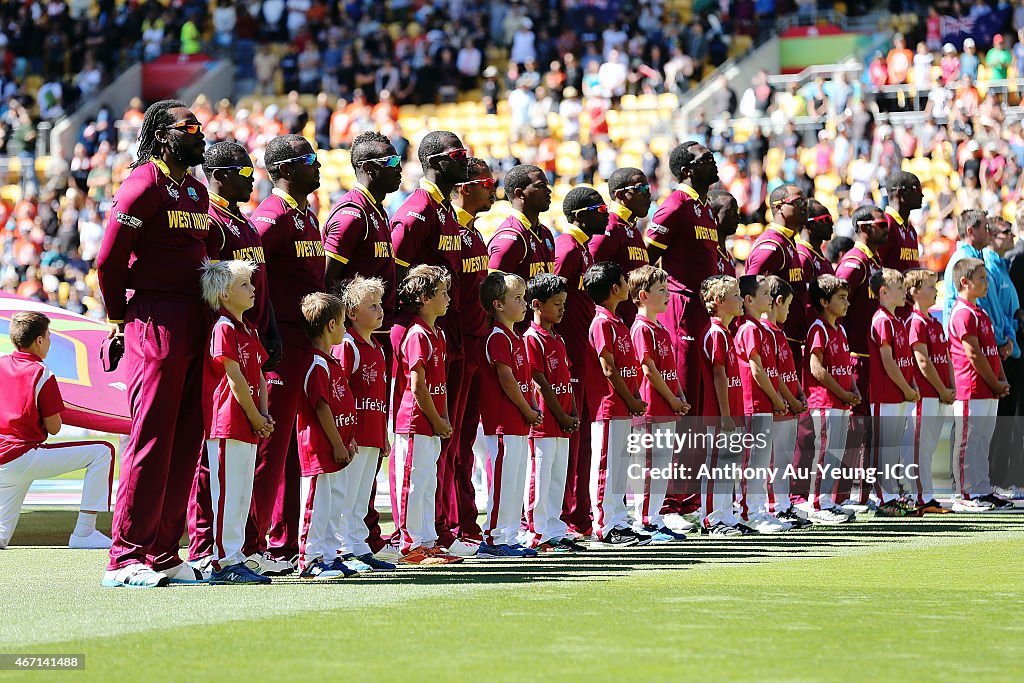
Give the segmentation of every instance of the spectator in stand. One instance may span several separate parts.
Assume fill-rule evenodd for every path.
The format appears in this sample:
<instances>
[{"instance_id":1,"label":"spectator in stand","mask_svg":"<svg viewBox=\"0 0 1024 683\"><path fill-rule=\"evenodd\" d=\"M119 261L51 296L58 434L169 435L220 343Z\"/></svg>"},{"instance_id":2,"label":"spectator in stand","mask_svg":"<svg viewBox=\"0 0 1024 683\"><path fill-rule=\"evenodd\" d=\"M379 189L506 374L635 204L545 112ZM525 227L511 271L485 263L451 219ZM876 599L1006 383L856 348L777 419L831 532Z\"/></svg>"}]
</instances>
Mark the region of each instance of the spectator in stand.
<instances>
[{"instance_id":1,"label":"spectator in stand","mask_svg":"<svg viewBox=\"0 0 1024 683\"><path fill-rule=\"evenodd\" d=\"M908 77L913 61L914 55L906 46L906 42L903 34L896 34L893 38L893 45L886 58L887 82L891 85L901 85L908 83Z\"/></svg>"},{"instance_id":2,"label":"spectator in stand","mask_svg":"<svg viewBox=\"0 0 1024 683\"><path fill-rule=\"evenodd\" d=\"M960 71L960 76L975 81L977 80L980 61L976 51L975 41L971 38L966 38L963 44L963 53L960 57L959 61Z\"/></svg>"}]
</instances>

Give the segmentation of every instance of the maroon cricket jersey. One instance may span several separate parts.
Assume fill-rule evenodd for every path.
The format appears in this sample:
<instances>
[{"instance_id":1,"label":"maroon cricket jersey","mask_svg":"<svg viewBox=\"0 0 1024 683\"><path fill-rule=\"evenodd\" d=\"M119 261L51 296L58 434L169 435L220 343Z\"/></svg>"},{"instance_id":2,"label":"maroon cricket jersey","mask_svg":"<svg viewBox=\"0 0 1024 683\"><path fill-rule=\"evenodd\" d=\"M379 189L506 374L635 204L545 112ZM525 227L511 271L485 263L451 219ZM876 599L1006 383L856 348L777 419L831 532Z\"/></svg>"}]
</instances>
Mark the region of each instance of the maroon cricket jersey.
<instances>
[{"instance_id":1,"label":"maroon cricket jersey","mask_svg":"<svg viewBox=\"0 0 1024 683\"><path fill-rule=\"evenodd\" d=\"M358 421L355 436L358 446L383 449L387 443L387 425L388 413L386 363L382 347L374 341L368 342L356 332L350 328L345 336L342 344L334 347L332 353L342 364L356 402Z\"/></svg>"},{"instance_id":2,"label":"maroon cricket jersey","mask_svg":"<svg viewBox=\"0 0 1024 683\"><path fill-rule=\"evenodd\" d=\"M940 321L930 314L923 314L915 309L907 322L909 344L912 352L914 345L923 344L927 347L927 354L935 368L939 378L943 385L949 386L950 379L950 367L949 344ZM915 361L915 376L919 392L922 398L938 398L938 392L926 378Z\"/></svg>"},{"instance_id":3,"label":"maroon cricket jersey","mask_svg":"<svg viewBox=\"0 0 1024 683\"><path fill-rule=\"evenodd\" d=\"M531 371L541 373L549 383L560 407L568 414L572 414L573 402L573 393L571 369L566 346L562 337L553 330L547 330L533 321L524 335L524 342ZM533 438L568 438L570 434L562 430L551 409L545 404L543 395L538 391L538 407L545 417L541 426L532 427L529 435Z\"/></svg>"},{"instance_id":4,"label":"maroon cricket jersey","mask_svg":"<svg viewBox=\"0 0 1024 683\"><path fill-rule=\"evenodd\" d=\"M847 337L844 327L838 324L834 326L819 318L810 325L805 346L804 371L804 385L806 389L808 407L812 409L847 409L851 407L833 394L814 377L810 369L810 361L813 354L819 351L822 355L822 364L825 369L836 381L843 390L852 391L854 383L852 361Z\"/></svg>"},{"instance_id":5,"label":"maroon cricket jersey","mask_svg":"<svg viewBox=\"0 0 1024 683\"><path fill-rule=\"evenodd\" d=\"M309 293L325 291L325 264L324 249L315 214L308 206L305 211L300 211L294 198L276 187L271 195L257 207L251 218L261 236L267 267L267 276L275 317L278 323L301 324L300 302Z\"/></svg>"},{"instance_id":6,"label":"maroon cricket jersey","mask_svg":"<svg viewBox=\"0 0 1024 683\"><path fill-rule=\"evenodd\" d=\"M381 332L386 333L392 325L396 307L396 270L389 223L386 212L372 197L367 189L357 183L354 188L340 198L331 211L323 227L323 239L324 251L328 257L344 265L342 279L350 279L356 275L383 280L385 289L383 297L384 319Z\"/></svg>"},{"instance_id":7,"label":"maroon cricket jersey","mask_svg":"<svg viewBox=\"0 0 1024 683\"><path fill-rule=\"evenodd\" d=\"M645 238L648 244L656 246L664 250L661 256L661 268L667 272L670 291L698 293L702 282L718 271L718 227L710 206L699 198L695 190L686 184L682 184L659 207L647 228Z\"/></svg>"},{"instance_id":8,"label":"maroon cricket jersey","mask_svg":"<svg viewBox=\"0 0 1024 683\"><path fill-rule=\"evenodd\" d=\"M892 205L885 208L885 217L888 224L888 238L885 244L879 250L880 260L885 267L892 268L903 272L920 267L920 252L918 236L914 227L904 222Z\"/></svg>"},{"instance_id":9,"label":"maroon cricket jersey","mask_svg":"<svg viewBox=\"0 0 1024 683\"><path fill-rule=\"evenodd\" d=\"M678 374L675 347L670 333L660 322L651 320L638 313L631 328L631 338L637 358L641 365L648 358L653 360L656 368L671 391L677 396L681 393ZM675 418L676 414L671 410L666 400L650 383L641 368L640 387L640 396L647 404L645 417L658 419Z\"/></svg>"},{"instance_id":10,"label":"maroon cricket jersey","mask_svg":"<svg viewBox=\"0 0 1024 683\"><path fill-rule=\"evenodd\" d=\"M128 289L138 293L192 297L201 303L200 269L205 258L219 258L209 245L209 198L207 188L189 173L178 183L171 178L169 169L161 160L154 159L132 170L116 192L97 259L98 280L109 320L122 323L125 319Z\"/></svg>"},{"instance_id":11,"label":"maroon cricket jersey","mask_svg":"<svg viewBox=\"0 0 1024 683\"><path fill-rule=\"evenodd\" d=\"M633 347L629 329L619 317L603 306L597 305L594 319L590 327L590 340L598 358L606 352L611 353L619 374L623 379L627 388L632 394L636 394L639 388L640 370L636 354ZM609 380L605 378L601 400L594 420L603 420L627 418L630 414L623 399Z\"/></svg>"},{"instance_id":12,"label":"maroon cricket jersey","mask_svg":"<svg viewBox=\"0 0 1024 683\"><path fill-rule=\"evenodd\" d=\"M228 210L228 201L216 194L210 192L210 238L219 254L219 260L247 260L257 265L251 279L255 292L255 303L242 317L258 329L265 325L268 317L269 289L267 282L266 263L261 237L251 222L239 213Z\"/></svg>"},{"instance_id":13,"label":"maroon cricket jersey","mask_svg":"<svg viewBox=\"0 0 1024 683\"><path fill-rule=\"evenodd\" d=\"M754 381L750 358L753 353L758 353L763 368L769 376L772 386L777 389L778 385L777 363L774 352L774 339L761 322L745 315L739 319L739 325L735 334L734 341L739 368L743 392L744 413L749 415L758 414L771 414L774 410L771 400L761 387Z\"/></svg>"},{"instance_id":14,"label":"maroon cricket jersey","mask_svg":"<svg viewBox=\"0 0 1024 683\"><path fill-rule=\"evenodd\" d=\"M746 262L746 275L776 275L791 285L794 291L794 299L799 302L805 301L806 284L803 278L803 270L799 261L795 240L796 232L776 223L770 223L768 227L754 242ZM784 326L788 338L793 341L802 341L805 330L802 312L798 310L795 317L791 307L791 314Z\"/></svg>"},{"instance_id":15,"label":"maroon cricket jersey","mask_svg":"<svg viewBox=\"0 0 1024 683\"><path fill-rule=\"evenodd\" d=\"M809 290L810 284L823 274L835 275L835 271L832 265L824 255L810 243L798 237L796 241L797 258L803 273L802 287L794 287L794 298L785 327L793 333L788 336L802 343L806 338L807 328L819 316L810 299Z\"/></svg>"},{"instance_id":16,"label":"maroon cricket jersey","mask_svg":"<svg viewBox=\"0 0 1024 683\"><path fill-rule=\"evenodd\" d=\"M587 246L595 262L614 262L620 265L624 275L639 267L649 263L647 248L642 231L637 226L637 219L643 217L635 217L630 210L616 203L611 203L609 207L609 221L604 233L592 236Z\"/></svg>"},{"instance_id":17,"label":"maroon cricket jersey","mask_svg":"<svg viewBox=\"0 0 1024 683\"><path fill-rule=\"evenodd\" d=\"M44 365L41 357L26 351L15 351L10 354L0 356L0 384L3 388L4 400L0 402L0 465L9 463L45 442L48 435L43 422L44 418L59 414L65 409L55 375Z\"/></svg>"},{"instance_id":18,"label":"maroon cricket jersey","mask_svg":"<svg viewBox=\"0 0 1024 683\"><path fill-rule=\"evenodd\" d=\"M774 350L779 385L784 384L795 398L799 398L801 394L800 377L796 368L792 350L784 332L773 323L767 320L762 320L762 324L771 335L774 341ZM775 420L788 418L785 416L776 416Z\"/></svg>"},{"instance_id":19,"label":"maroon cricket jersey","mask_svg":"<svg viewBox=\"0 0 1024 683\"><path fill-rule=\"evenodd\" d=\"M869 374L871 385L871 403L884 404L901 403L905 401L903 394L886 372L881 359L881 347L887 346L891 348L893 357L903 377L909 384L913 384L915 374L913 357L906 328L903 321L883 307L879 307L872 319L869 340Z\"/></svg>"},{"instance_id":20,"label":"maroon cricket jersey","mask_svg":"<svg viewBox=\"0 0 1024 683\"><path fill-rule=\"evenodd\" d=\"M461 290L462 315L462 331L464 335L482 338L487 336L491 328L487 315L480 300L480 288L488 273L488 255L486 242L475 226L475 220L473 216L456 206L455 211L459 222L462 227L462 265L458 285Z\"/></svg>"},{"instance_id":21,"label":"maroon cricket jersey","mask_svg":"<svg viewBox=\"0 0 1024 683\"><path fill-rule=\"evenodd\" d=\"M396 365L395 392L397 408L395 419L395 433L434 436L433 427L417 403L411 387L411 372L418 366L423 366L428 390L437 411L442 416L447 415L446 352L446 338L443 330L436 327L432 331L417 314L412 320L396 353Z\"/></svg>"},{"instance_id":22,"label":"maroon cricket jersey","mask_svg":"<svg viewBox=\"0 0 1024 683\"><path fill-rule=\"evenodd\" d=\"M600 395L605 379L589 336L591 324L595 316L596 305L583 288L583 275L593 264L592 256L586 247L587 235L574 226L569 226L566 232L559 235L555 241L556 259L554 273L567 280L567 297L563 320L555 326L562 338L572 359L571 370L576 391L582 396ZM587 398L587 404L596 410L597 398ZM577 406L581 416L583 408L581 403Z\"/></svg>"},{"instance_id":23,"label":"maroon cricket jersey","mask_svg":"<svg viewBox=\"0 0 1024 683\"><path fill-rule=\"evenodd\" d=\"M530 428L520 411L505 392L499 380L497 364L503 364L511 369L523 398L532 405L533 385L526 349L522 339L510 329L496 322L484 344L486 364L481 366L480 405L483 429L485 435L529 435Z\"/></svg>"},{"instance_id":24,"label":"maroon cricket jersey","mask_svg":"<svg viewBox=\"0 0 1024 683\"><path fill-rule=\"evenodd\" d=\"M555 242L550 230L542 224L532 225L525 215L514 209L512 215L505 219L488 242L489 270L497 270L518 275L528 281L537 274L554 272L556 259Z\"/></svg>"},{"instance_id":25,"label":"maroon cricket jersey","mask_svg":"<svg viewBox=\"0 0 1024 683\"><path fill-rule=\"evenodd\" d=\"M405 268L422 264L445 267L451 278L449 310L442 319L445 323L445 329L451 331L459 329L457 323L452 327L453 322L458 320L457 314L461 309L459 278L461 270L461 227L448 200L433 183L422 178L419 189L413 192L397 211L391 222L391 235L396 264ZM449 343L461 345L461 339L448 339Z\"/></svg>"},{"instance_id":26,"label":"maroon cricket jersey","mask_svg":"<svg viewBox=\"0 0 1024 683\"><path fill-rule=\"evenodd\" d=\"M258 409L262 371L261 367L268 357L254 329L236 319L222 308L212 330L210 343L204 367L204 397L207 439L227 439L256 444L258 439L242 406L233 395L224 364L225 359L233 361L238 365Z\"/></svg>"},{"instance_id":27,"label":"maroon cricket jersey","mask_svg":"<svg viewBox=\"0 0 1024 683\"><path fill-rule=\"evenodd\" d=\"M996 378L1000 378L1002 365L992 324L987 313L978 306L958 296L949 318L949 330L950 352L953 365L956 388L956 399L962 401L977 399L994 399L996 395L971 364L964 349L963 339L970 336L976 337L982 353L987 359Z\"/></svg>"},{"instance_id":28,"label":"maroon cricket jersey","mask_svg":"<svg viewBox=\"0 0 1024 683\"><path fill-rule=\"evenodd\" d=\"M717 253L717 266L716 275L726 275L732 277L736 277L735 259L724 248L719 245Z\"/></svg>"},{"instance_id":29,"label":"maroon cricket jersey","mask_svg":"<svg viewBox=\"0 0 1024 683\"><path fill-rule=\"evenodd\" d=\"M305 374L303 384L303 395L300 401L296 430L301 476L308 476L338 472L342 467L334 460L332 445L316 413L317 404L322 400L328 405L343 443L348 448L355 435L358 420L354 395L348 383L345 372L339 360L313 347L310 359L310 365Z\"/></svg>"},{"instance_id":30,"label":"maroon cricket jersey","mask_svg":"<svg viewBox=\"0 0 1024 683\"><path fill-rule=\"evenodd\" d=\"M870 289L869 282L873 273L881 269L882 265L873 251L862 242L858 242L846 253L836 269L836 276L846 281L849 286L849 309L842 322L844 328L850 330L849 340L851 352L862 357L868 357L868 338L873 316L878 307L878 298Z\"/></svg>"},{"instance_id":31,"label":"maroon cricket jersey","mask_svg":"<svg viewBox=\"0 0 1024 683\"><path fill-rule=\"evenodd\" d=\"M742 382L734 343L731 334L718 317L712 317L710 324L702 336L701 356L703 377L703 408L701 415L708 417L722 417L715 388L713 367L718 365L726 368L728 404L731 417L742 417L744 413L744 400Z\"/></svg>"}]
</instances>

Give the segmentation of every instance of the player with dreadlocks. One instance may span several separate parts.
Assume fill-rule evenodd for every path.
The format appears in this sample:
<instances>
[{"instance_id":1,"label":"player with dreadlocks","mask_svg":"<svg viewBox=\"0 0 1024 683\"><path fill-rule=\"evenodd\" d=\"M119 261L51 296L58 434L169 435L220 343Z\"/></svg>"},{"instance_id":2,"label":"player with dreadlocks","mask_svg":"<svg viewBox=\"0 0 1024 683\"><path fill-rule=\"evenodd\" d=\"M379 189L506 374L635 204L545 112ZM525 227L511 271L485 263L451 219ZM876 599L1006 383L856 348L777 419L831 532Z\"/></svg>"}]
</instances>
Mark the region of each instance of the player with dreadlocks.
<instances>
[{"instance_id":1,"label":"player with dreadlocks","mask_svg":"<svg viewBox=\"0 0 1024 683\"><path fill-rule=\"evenodd\" d=\"M139 158L115 195L97 262L100 288L112 326L111 336L123 335L129 383L132 430L123 453L110 559L102 584L108 587L127 586L145 588L201 581L205 577L180 559L177 548L185 526L186 509L204 435L201 394L205 343L212 316L201 298L200 267L209 253L209 197L205 187L187 171L202 162L205 140L197 118L182 102L167 100L154 103L145 113L139 141ZM128 289L135 291L129 302Z\"/></svg>"}]
</instances>

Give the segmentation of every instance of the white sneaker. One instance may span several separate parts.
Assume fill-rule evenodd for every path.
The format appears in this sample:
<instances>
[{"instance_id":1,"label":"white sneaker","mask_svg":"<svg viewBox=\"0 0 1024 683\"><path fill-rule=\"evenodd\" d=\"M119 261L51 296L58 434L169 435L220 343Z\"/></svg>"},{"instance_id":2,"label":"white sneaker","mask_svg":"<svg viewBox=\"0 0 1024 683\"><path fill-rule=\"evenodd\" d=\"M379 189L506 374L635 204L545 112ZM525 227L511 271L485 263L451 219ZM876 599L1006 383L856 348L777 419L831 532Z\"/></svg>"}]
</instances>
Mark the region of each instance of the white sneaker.
<instances>
[{"instance_id":1,"label":"white sneaker","mask_svg":"<svg viewBox=\"0 0 1024 683\"><path fill-rule=\"evenodd\" d=\"M952 510L955 512L983 512L991 510L994 506L991 504L980 500L957 497L952 500Z\"/></svg>"},{"instance_id":2,"label":"white sneaker","mask_svg":"<svg viewBox=\"0 0 1024 683\"><path fill-rule=\"evenodd\" d=\"M663 516L663 525L668 527L674 531L681 533L688 533L696 531L698 527L696 523L679 514L672 513Z\"/></svg>"},{"instance_id":3,"label":"white sneaker","mask_svg":"<svg viewBox=\"0 0 1024 683\"><path fill-rule=\"evenodd\" d=\"M194 560L188 561L189 565L202 572L208 573L212 572L213 555L208 555Z\"/></svg>"},{"instance_id":4,"label":"white sneaker","mask_svg":"<svg viewBox=\"0 0 1024 683\"><path fill-rule=\"evenodd\" d=\"M448 554L458 557L474 557L478 553L479 545L468 542L458 539L456 539L448 548Z\"/></svg>"},{"instance_id":5,"label":"white sneaker","mask_svg":"<svg viewBox=\"0 0 1024 683\"><path fill-rule=\"evenodd\" d=\"M286 560L278 560L271 557L266 551L263 555L257 554L250 555L245 561L245 565L255 573L265 576L283 576L295 572L295 566L290 562Z\"/></svg>"},{"instance_id":6,"label":"white sneaker","mask_svg":"<svg viewBox=\"0 0 1024 683\"><path fill-rule=\"evenodd\" d=\"M170 583L175 584L195 584L208 582L210 578L210 572L201 570L193 566L186 562L183 562L176 566L163 572L168 578Z\"/></svg>"},{"instance_id":7,"label":"white sneaker","mask_svg":"<svg viewBox=\"0 0 1024 683\"><path fill-rule=\"evenodd\" d=\"M118 569L105 571L101 586L106 587L151 588L167 586L169 582L169 578L166 574L156 571L141 563L134 563Z\"/></svg>"},{"instance_id":8,"label":"white sneaker","mask_svg":"<svg viewBox=\"0 0 1024 683\"><path fill-rule=\"evenodd\" d=\"M398 562L403 556L398 548L389 544L374 554L377 559L388 562Z\"/></svg>"},{"instance_id":9,"label":"white sneaker","mask_svg":"<svg viewBox=\"0 0 1024 683\"><path fill-rule=\"evenodd\" d=\"M1010 488L1011 493L1007 498L1011 500L1018 501L1024 500L1024 487L1018 486L1014 486Z\"/></svg>"},{"instance_id":10,"label":"white sneaker","mask_svg":"<svg viewBox=\"0 0 1024 683\"><path fill-rule=\"evenodd\" d=\"M765 514L758 514L753 516L748 520L747 525L760 533L765 534L781 533L787 530L787 526L779 520Z\"/></svg>"},{"instance_id":11,"label":"white sneaker","mask_svg":"<svg viewBox=\"0 0 1024 683\"><path fill-rule=\"evenodd\" d=\"M815 510L809 513L808 517L814 524L829 525L836 525L848 522L850 518L843 512L835 508L829 508L821 510Z\"/></svg>"},{"instance_id":12,"label":"white sneaker","mask_svg":"<svg viewBox=\"0 0 1024 683\"><path fill-rule=\"evenodd\" d=\"M110 549L113 540L97 530L93 530L88 536L79 536L74 534L70 535L68 547L72 549Z\"/></svg>"}]
</instances>

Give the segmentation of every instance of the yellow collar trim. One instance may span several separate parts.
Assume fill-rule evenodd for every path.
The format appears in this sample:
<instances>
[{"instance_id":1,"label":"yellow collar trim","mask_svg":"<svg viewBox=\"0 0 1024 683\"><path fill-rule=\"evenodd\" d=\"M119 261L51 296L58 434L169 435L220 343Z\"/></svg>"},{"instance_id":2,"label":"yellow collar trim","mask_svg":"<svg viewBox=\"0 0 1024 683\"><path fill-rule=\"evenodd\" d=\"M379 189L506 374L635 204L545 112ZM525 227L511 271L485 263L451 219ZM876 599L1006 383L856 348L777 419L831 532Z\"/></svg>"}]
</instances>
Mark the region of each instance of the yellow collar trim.
<instances>
[{"instance_id":1,"label":"yellow collar trim","mask_svg":"<svg viewBox=\"0 0 1024 683\"><path fill-rule=\"evenodd\" d=\"M866 256L870 259L877 262L877 257L873 251L864 243L859 241L855 243L854 247L860 251Z\"/></svg>"},{"instance_id":2,"label":"yellow collar trim","mask_svg":"<svg viewBox=\"0 0 1024 683\"><path fill-rule=\"evenodd\" d=\"M699 195L696 190L686 183L680 183L677 188L679 191L683 192L688 195L693 199L703 206L706 206L707 202L700 199Z\"/></svg>"},{"instance_id":3,"label":"yellow collar trim","mask_svg":"<svg viewBox=\"0 0 1024 683\"><path fill-rule=\"evenodd\" d=\"M904 221L897 211L890 205L885 208L885 213L890 216L895 220L898 225L903 226L905 225Z\"/></svg>"},{"instance_id":4,"label":"yellow collar trim","mask_svg":"<svg viewBox=\"0 0 1024 683\"><path fill-rule=\"evenodd\" d=\"M273 194L281 198L291 209L298 211L298 203L290 194L276 187L272 191Z\"/></svg>"},{"instance_id":5,"label":"yellow collar trim","mask_svg":"<svg viewBox=\"0 0 1024 683\"><path fill-rule=\"evenodd\" d=\"M469 228L475 219L475 216L466 211L461 207L453 204L457 220L463 228Z\"/></svg>"},{"instance_id":6,"label":"yellow collar trim","mask_svg":"<svg viewBox=\"0 0 1024 683\"><path fill-rule=\"evenodd\" d=\"M365 186L358 182L354 184L354 189L358 190L369 201L371 206L387 224L387 218L381 206L379 205L370 192Z\"/></svg>"},{"instance_id":7,"label":"yellow collar trim","mask_svg":"<svg viewBox=\"0 0 1024 683\"><path fill-rule=\"evenodd\" d=\"M424 178L420 179L420 188L427 192L436 203L444 205L447 201L436 184Z\"/></svg>"},{"instance_id":8,"label":"yellow collar trim","mask_svg":"<svg viewBox=\"0 0 1024 683\"><path fill-rule=\"evenodd\" d=\"M510 214L517 219L522 225L532 232L533 226L529 219L521 212L513 208Z\"/></svg>"},{"instance_id":9,"label":"yellow collar trim","mask_svg":"<svg viewBox=\"0 0 1024 683\"><path fill-rule=\"evenodd\" d=\"M796 232L778 223L773 222L769 224L768 228L777 232L784 236L788 241L793 242L795 238Z\"/></svg>"},{"instance_id":10,"label":"yellow collar trim","mask_svg":"<svg viewBox=\"0 0 1024 683\"><path fill-rule=\"evenodd\" d=\"M172 182L176 184L180 184L180 182L173 179L169 167L160 159L156 157L151 157L151 162ZM186 169L186 175L190 174L189 173L188 169Z\"/></svg>"},{"instance_id":11,"label":"yellow collar trim","mask_svg":"<svg viewBox=\"0 0 1024 683\"><path fill-rule=\"evenodd\" d=\"M568 225L565 231L572 236L580 245L586 244L591 238L581 229L573 225Z\"/></svg>"},{"instance_id":12,"label":"yellow collar trim","mask_svg":"<svg viewBox=\"0 0 1024 683\"><path fill-rule=\"evenodd\" d=\"M635 221L630 221L633 216L633 212L617 202L611 202L609 205L609 210L613 213L621 218L632 226Z\"/></svg>"},{"instance_id":13,"label":"yellow collar trim","mask_svg":"<svg viewBox=\"0 0 1024 683\"><path fill-rule=\"evenodd\" d=\"M806 247L811 250L811 252L820 258L824 259L824 257L820 250L816 249L811 243L806 241L799 237L796 237L795 240L796 244L802 245Z\"/></svg>"}]
</instances>

